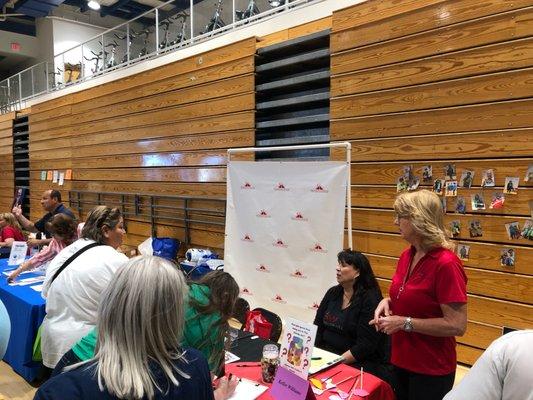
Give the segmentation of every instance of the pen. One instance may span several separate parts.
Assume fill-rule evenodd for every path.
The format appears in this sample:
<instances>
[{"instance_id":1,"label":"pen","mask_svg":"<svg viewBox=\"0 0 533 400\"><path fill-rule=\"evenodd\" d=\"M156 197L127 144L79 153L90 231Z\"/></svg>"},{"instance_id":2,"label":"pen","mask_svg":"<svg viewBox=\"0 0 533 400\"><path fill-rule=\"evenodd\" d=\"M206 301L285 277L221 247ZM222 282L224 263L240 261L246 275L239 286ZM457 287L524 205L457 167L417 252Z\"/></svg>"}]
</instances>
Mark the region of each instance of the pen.
<instances>
[{"instance_id":1,"label":"pen","mask_svg":"<svg viewBox=\"0 0 533 400\"><path fill-rule=\"evenodd\" d=\"M259 363L255 364L237 364L236 367L258 367L262 365Z\"/></svg>"},{"instance_id":2,"label":"pen","mask_svg":"<svg viewBox=\"0 0 533 400\"><path fill-rule=\"evenodd\" d=\"M320 360L323 358L321 357L312 357L311 360Z\"/></svg>"}]
</instances>

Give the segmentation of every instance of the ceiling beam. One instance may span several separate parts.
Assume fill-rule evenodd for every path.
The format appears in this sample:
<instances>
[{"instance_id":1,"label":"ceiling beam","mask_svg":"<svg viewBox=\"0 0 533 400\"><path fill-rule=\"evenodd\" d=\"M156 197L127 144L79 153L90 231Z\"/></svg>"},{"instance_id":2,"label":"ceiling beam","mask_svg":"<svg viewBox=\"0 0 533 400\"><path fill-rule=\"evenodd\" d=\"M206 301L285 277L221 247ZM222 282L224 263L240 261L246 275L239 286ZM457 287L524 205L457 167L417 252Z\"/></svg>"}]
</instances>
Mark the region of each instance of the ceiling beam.
<instances>
[{"instance_id":1,"label":"ceiling beam","mask_svg":"<svg viewBox=\"0 0 533 400\"><path fill-rule=\"evenodd\" d=\"M24 24L11 21L9 20L0 23L0 31L5 31L31 36L36 36L36 30L35 25Z\"/></svg>"},{"instance_id":2,"label":"ceiling beam","mask_svg":"<svg viewBox=\"0 0 533 400\"><path fill-rule=\"evenodd\" d=\"M108 15L113 15L114 12L117 11L131 1L132 0L118 0L117 2L110 6L105 6L101 7L100 16L104 17Z\"/></svg>"}]
</instances>

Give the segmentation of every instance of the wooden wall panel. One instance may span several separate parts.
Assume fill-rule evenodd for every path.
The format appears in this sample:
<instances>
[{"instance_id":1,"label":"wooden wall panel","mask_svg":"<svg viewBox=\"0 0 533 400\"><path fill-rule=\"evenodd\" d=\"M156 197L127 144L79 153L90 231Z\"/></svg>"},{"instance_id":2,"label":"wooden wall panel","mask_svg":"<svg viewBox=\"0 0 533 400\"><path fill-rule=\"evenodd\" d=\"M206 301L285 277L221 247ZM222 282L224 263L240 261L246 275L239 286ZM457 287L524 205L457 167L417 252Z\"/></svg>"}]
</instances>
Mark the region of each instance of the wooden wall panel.
<instances>
[{"instance_id":1,"label":"wooden wall panel","mask_svg":"<svg viewBox=\"0 0 533 400\"><path fill-rule=\"evenodd\" d=\"M14 175L13 152L13 121L15 117L15 113L12 112L0 115L0 158L2 161L0 171L0 182L2 182L2 189L0 192L0 212L10 212L13 200L14 186Z\"/></svg>"},{"instance_id":2,"label":"wooden wall panel","mask_svg":"<svg viewBox=\"0 0 533 400\"><path fill-rule=\"evenodd\" d=\"M102 192L225 198L227 147L252 147L255 141L254 128L255 90L254 66L255 38L246 40L165 66L100 86L34 107L30 116L30 182L33 199L49 187L62 190L67 203L69 190L88 192L87 201L94 201L90 194ZM191 246L208 247L219 249L223 247L223 227L217 224L224 220L196 211L189 216L204 220L209 224L191 223ZM151 234L150 220L129 216L127 222L126 248L133 248ZM156 220L158 234L186 239L183 221ZM67 180L62 187L40 179L42 170L65 170L72 169L72 180ZM35 218L43 213L35 200L30 215ZM83 218L92 205L86 204L78 210ZM178 217L182 211L163 210L171 216ZM116 200L105 194L101 199L115 204Z\"/></svg>"},{"instance_id":3,"label":"wooden wall panel","mask_svg":"<svg viewBox=\"0 0 533 400\"><path fill-rule=\"evenodd\" d=\"M470 246L470 253L464 264L468 280L468 326L466 335L458 340L459 360L470 365L492 341L500 335L503 326L524 328L533 326L533 242L525 238L509 239L505 224L518 221L522 227L533 218L533 180L525 181L526 171L533 166L533 33L531 26L533 3L529 0L515 2L431 0L418 1L370 0L334 13L332 21L331 50L331 141L351 141L352 215L354 247L368 255L382 288L387 291L400 253L407 247L394 224L392 205L397 194L396 182L408 166L421 181L421 188L432 189L433 180L422 182L423 166L432 165L434 179L445 179L445 165L454 164L457 170L457 181L465 170L475 171L474 180L471 188L459 188L457 196L463 196L467 204L465 215L455 212L457 197L445 197L446 210L445 223L449 230L453 221L459 221L461 229L455 240L461 245ZM520 177L520 184L517 195L507 194L503 209L488 208L494 193L503 191L506 177ZM516 253L514 266L502 266L501 253L511 247ZM481 187L482 173L493 168L496 187ZM483 194L486 204L486 210L472 210L471 195ZM482 237L470 237L469 224L475 220L482 224ZM341 150L332 150L332 159L342 159Z\"/></svg>"}]
</instances>

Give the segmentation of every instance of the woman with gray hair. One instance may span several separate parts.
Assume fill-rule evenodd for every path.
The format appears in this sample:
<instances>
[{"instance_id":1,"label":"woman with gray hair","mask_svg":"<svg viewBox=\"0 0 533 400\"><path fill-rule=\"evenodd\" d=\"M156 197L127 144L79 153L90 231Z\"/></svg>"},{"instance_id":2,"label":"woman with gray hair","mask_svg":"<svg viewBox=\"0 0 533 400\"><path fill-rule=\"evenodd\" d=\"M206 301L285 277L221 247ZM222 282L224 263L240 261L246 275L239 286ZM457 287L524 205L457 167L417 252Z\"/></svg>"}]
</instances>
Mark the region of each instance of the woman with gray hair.
<instances>
[{"instance_id":1,"label":"woman with gray hair","mask_svg":"<svg viewBox=\"0 0 533 400\"><path fill-rule=\"evenodd\" d=\"M102 399L193 399L197 400L226 399L231 395L237 383L235 379L229 381L223 378L214 396L207 362L204 356L197 350L181 348L180 343L184 325L184 305L187 294L187 285L181 272L170 262L162 258L150 256L140 256L132 259L118 270L113 281L104 292L98 311L98 338L95 355L92 359L69 367L67 371L46 382L38 391L35 400L71 399L87 400Z\"/></svg>"},{"instance_id":2,"label":"woman with gray hair","mask_svg":"<svg viewBox=\"0 0 533 400\"><path fill-rule=\"evenodd\" d=\"M43 322L41 332L41 350L45 367L53 369L63 354L69 350L75 342L96 326L96 315L102 293L111 281L117 269L129 260L125 255L117 251L124 235L123 220L119 209L102 206L97 206L89 212L80 239L63 249L51 262L47 270L42 292L42 296L46 299L46 316Z\"/></svg>"},{"instance_id":3,"label":"woman with gray hair","mask_svg":"<svg viewBox=\"0 0 533 400\"><path fill-rule=\"evenodd\" d=\"M462 336L466 330L467 316L466 276L461 261L453 251L454 245L449 239L444 228L442 203L435 193L426 190L401 193L394 202L396 216L395 224L399 226L400 234L411 246L403 252L399 259L389 292L389 296L381 301L375 311L374 319L369 323L375 325L376 329L392 336L392 351L391 362L394 367L395 380L394 385L398 400L441 400L453 385L456 367L456 347L455 336Z\"/></svg>"}]
</instances>

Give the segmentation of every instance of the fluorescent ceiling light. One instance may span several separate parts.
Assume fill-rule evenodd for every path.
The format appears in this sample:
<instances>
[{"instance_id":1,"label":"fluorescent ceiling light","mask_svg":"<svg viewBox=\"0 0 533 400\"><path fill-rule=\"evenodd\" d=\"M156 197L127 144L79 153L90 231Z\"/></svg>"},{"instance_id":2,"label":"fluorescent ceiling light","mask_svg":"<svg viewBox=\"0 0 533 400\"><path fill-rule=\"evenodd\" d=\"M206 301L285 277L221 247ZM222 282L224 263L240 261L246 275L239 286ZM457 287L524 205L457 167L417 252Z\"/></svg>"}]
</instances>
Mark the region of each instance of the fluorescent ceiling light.
<instances>
[{"instance_id":1,"label":"fluorescent ceiling light","mask_svg":"<svg viewBox=\"0 0 533 400\"><path fill-rule=\"evenodd\" d=\"M97 1L93 0L91 0L87 2L88 6L88 7L94 10L99 10L101 6L100 5Z\"/></svg>"},{"instance_id":2,"label":"fluorescent ceiling light","mask_svg":"<svg viewBox=\"0 0 533 400\"><path fill-rule=\"evenodd\" d=\"M269 0L269 2L270 6L274 8L275 7L277 7L283 3L284 3L284 0Z\"/></svg>"}]
</instances>

